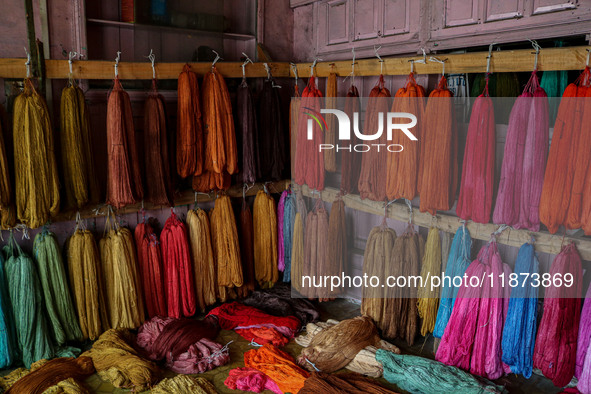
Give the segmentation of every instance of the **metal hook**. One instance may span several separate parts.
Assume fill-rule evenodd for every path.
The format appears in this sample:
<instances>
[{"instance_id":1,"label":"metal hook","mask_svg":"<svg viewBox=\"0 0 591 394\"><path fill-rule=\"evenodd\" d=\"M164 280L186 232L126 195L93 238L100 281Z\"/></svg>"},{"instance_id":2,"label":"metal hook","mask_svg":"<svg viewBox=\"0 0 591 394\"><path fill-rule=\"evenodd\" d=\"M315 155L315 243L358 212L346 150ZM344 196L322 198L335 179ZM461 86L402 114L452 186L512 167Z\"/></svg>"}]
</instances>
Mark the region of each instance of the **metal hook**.
<instances>
[{"instance_id":1,"label":"metal hook","mask_svg":"<svg viewBox=\"0 0 591 394\"><path fill-rule=\"evenodd\" d=\"M356 61L355 63L356 57L355 52L355 48L352 48L352 53L353 57L352 58L351 69L351 73L346 76L343 80L344 83L348 77L351 77L351 84L353 87L355 80L355 67Z\"/></svg>"},{"instance_id":2,"label":"metal hook","mask_svg":"<svg viewBox=\"0 0 591 394\"><path fill-rule=\"evenodd\" d=\"M487 62L486 73L489 74L490 74L490 62L491 62L493 46L496 45L496 42L492 42L489 46L489 49L487 58Z\"/></svg>"},{"instance_id":3,"label":"metal hook","mask_svg":"<svg viewBox=\"0 0 591 394\"><path fill-rule=\"evenodd\" d=\"M422 59L414 61L417 63L425 64L426 66L427 62L426 52L425 50L422 46L420 49L422 51L423 57Z\"/></svg>"},{"instance_id":4,"label":"metal hook","mask_svg":"<svg viewBox=\"0 0 591 394\"><path fill-rule=\"evenodd\" d=\"M216 57L212 63L212 72L213 70L215 65L219 60L223 60L223 58L214 50L211 51L216 55Z\"/></svg>"},{"instance_id":5,"label":"metal hook","mask_svg":"<svg viewBox=\"0 0 591 394\"><path fill-rule=\"evenodd\" d=\"M589 67L591 51L591 49L586 49L587 53L586 62L586 67Z\"/></svg>"},{"instance_id":6,"label":"metal hook","mask_svg":"<svg viewBox=\"0 0 591 394\"><path fill-rule=\"evenodd\" d=\"M72 60L77 56L77 52L73 51L70 51L68 55L69 73L70 77L72 77L73 73L73 62Z\"/></svg>"},{"instance_id":7,"label":"metal hook","mask_svg":"<svg viewBox=\"0 0 591 394\"><path fill-rule=\"evenodd\" d=\"M538 70L537 69L538 63L538 58L541 47L535 40L528 39L532 44L532 45L535 50L534 54L535 52L534 71Z\"/></svg>"},{"instance_id":8,"label":"metal hook","mask_svg":"<svg viewBox=\"0 0 591 394\"><path fill-rule=\"evenodd\" d=\"M115 60L114 70L115 74L115 77L118 77L118 66L120 59L121 51L117 51L117 56Z\"/></svg>"},{"instance_id":9,"label":"metal hook","mask_svg":"<svg viewBox=\"0 0 591 394\"><path fill-rule=\"evenodd\" d=\"M154 56L153 51L151 48L150 53L148 56L144 56L147 58L151 61L152 70L153 78L154 79L156 78L155 69L155 54Z\"/></svg>"},{"instance_id":10,"label":"metal hook","mask_svg":"<svg viewBox=\"0 0 591 394\"><path fill-rule=\"evenodd\" d=\"M377 47L377 49L375 45L374 46L374 51L375 55L380 63L380 74L383 74L383 67L384 61L380 56L378 52L381 48L381 46Z\"/></svg>"},{"instance_id":11,"label":"metal hook","mask_svg":"<svg viewBox=\"0 0 591 394\"><path fill-rule=\"evenodd\" d=\"M323 60L319 58L315 58L311 66L310 76L313 77L314 75L314 68L315 68L318 61L319 60Z\"/></svg>"},{"instance_id":12,"label":"metal hook","mask_svg":"<svg viewBox=\"0 0 591 394\"><path fill-rule=\"evenodd\" d=\"M446 75L445 74L445 63L447 59L444 59L442 60L432 56L429 59L429 61L436 62L442 64L442 76Z\"/></svg>"},{"instance_id":13,"label":"metal hook","mask_svg":"<svg viewBox=\"0 0 591 394\"><path fill-rule=\"evenodd\" d=\"M246 78L245 71L245 66L249 63L253 63L251 59L243 52L242 51L242 55L246 57L246 58L245 62L241 65L242 70L243 78Z\"/></svg>"},{"instance_id":14,"label":"metal hook","mask_svg":"<svg viewBox=\"0 0 591 394\"><path fill-rule=\"evenodd\" d=\"M412 224L413 220L413 209L411 201L407 199L404 199L407 206L409 210L409 224Z\"/></svg>"},{"instance_id":15,"label":"metal hook","mask_svg":"<svg viewBox=\"0 0 591 394\"><path fill-rule=\"evenodd\" d=\"M290 63L290 66L295 78L295 84L297 85L299 77L298 74L297 65L294 63Z\"/></svg>"},{"instance_id":16,"label":"metal hook","mask_svg":"<svg viewBox=\"0 0 591 394\"><path fill-rule=\"evenodd\" d=\"M30 70L31 60L31 56L26 47L24 47L25 52L27 56L27 61L25 62L26 72L26 78L29 78L30 76Z\"/></svg>"},{"instance_id":17,"label":"metal hook","mask_svg":"<svg viewBox=\"0 0 591 394\"><path fill-rule=\"evenodd\" d=\"M267 75L267 80L271 80L272 75L271 74L270 68L268 64L269 63L263 63L263 65L266 71Z\"/></svg>"}]
</instances>

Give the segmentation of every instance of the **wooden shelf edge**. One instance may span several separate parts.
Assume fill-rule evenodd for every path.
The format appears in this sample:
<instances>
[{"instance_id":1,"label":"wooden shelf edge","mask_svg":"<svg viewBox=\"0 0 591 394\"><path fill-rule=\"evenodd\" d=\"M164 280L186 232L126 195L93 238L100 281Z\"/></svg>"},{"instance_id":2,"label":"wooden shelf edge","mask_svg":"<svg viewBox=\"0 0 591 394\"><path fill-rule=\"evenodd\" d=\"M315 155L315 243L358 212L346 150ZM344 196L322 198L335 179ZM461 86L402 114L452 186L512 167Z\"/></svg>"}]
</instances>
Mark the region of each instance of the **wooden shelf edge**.
<instances>
[{"instance_id":1,"label":"wooden shelf edge","mask_svg":"<svg viewBox=\"0 0 591 394\"><path fill-rule=\"evenodd\" d=\"M104 217L107 208L105 204L98 204L100 205L86 207L80 210L70 210L61 212L51 219L51 223L74 221L76 217L76 213L80 211L81 219ZM258 191L263 190L265 185L270 193L281 193L289 187L291 180L281 180L281 181L261 183L256 183L246 191L246 196L254 196ZM181 193L174 201L174 207L178 207L195 204L195 191L188 190ZM142 204L140 202L135 204L126 206L114 211L118 215L122 215L140 212ZM238 198L242 197L243 193L242 185L237 184L230 187L224 194L234 198ZM197 194L197 202L200 203L210 202L215 200L215 192L210 195ZM171 207L156 205L146 202L143 207L147 211L164 209Z\"/></svg>"},{"instance_id":2,"label":"wooden shelf edge","mask_svg":"<svg viewBox=\"0 0 591 394\"><path fill-rule=\"evenodd\" d=\"M560 252L562 245L566 245L570 242L574 242L577 246L580 255L583 260L591 260L591 239L576 238L568 235L564 236L556 234L552 235L545 231L535 232L527 230L517 230L510 227L497 236L497 243L515 247L519 247L530 240L533 235L535 239L535 249L540 252L555 254ZM431 214L420 212L418 208L413 208L413 224L423 227L436 227L445 232L454 233L462 225L458 217L439 213L434 218ZM345 204L349 208L380 216L384 215L384 203L361 198L357 195L348 194L342 197ZM500 227L494 224L480 224L469 221L466 225L472 238L487 241L491 239L491 234ZM407 222L409 218L409 209L404 203L393 203L388 208L388 217L398 221ZM322 200L331 203L338 197L339 190L335 188L325 188L320 194ZM318 197L317 192L313 192L306 186L296 186L301 190L303 195L309 197Z\"/></svg>"},{"instance_id":3,"label":"wooden shelf edge","mask_svg":"<svg viewBox=\"0 0 591 394\"><path fill-rule=\"evenodd\" d=\"M539 71L584 70L588 46L548 48L540 50L538 65ZM534 59L531 49L507 51L494 51L491 61L491 72L527 72L532 71ZM486 69L487 52L473 52L461 54L439 54L434 56L446 60L445 68L447 73L483 73ZM73 61L74 78L89 79L114 79L114 61L94 61ZM152 70L149 62L119 62L119 78L124 79L137 79L148 80L152 78ZM26 73L24 58L0 58L0 78L24 78ZM384 57L384 75L407 75L410 71L409 60L421 60L421 57ZM351 60L317 63L314 74L320 77L327 77L331 71L342 77L349 75L351 71ZM68 61L47 59L46 64L46 77L50 79L67 79L69 71ZM156 63L156 74L159 79L177 79L185 63ZM375 76L380 74L380 63L375 59L365 59L356 61L355 76ZM222 62L215 64L222 75L229 78L242 78L241 62ZM289 63L285 62L269 63L273 77L281 78L294 76ZM441 72L441 65L433 61L426 64L415 63L414 69L417 74L437 74ZM268 76L262 62L247 65L245 69L247 78L258 78ZM209 71L212 63L190 63L192 70L201 75ZM298 63L297 68L299 77L309 77L311 63Z\"/></svg>"}]
</instances>

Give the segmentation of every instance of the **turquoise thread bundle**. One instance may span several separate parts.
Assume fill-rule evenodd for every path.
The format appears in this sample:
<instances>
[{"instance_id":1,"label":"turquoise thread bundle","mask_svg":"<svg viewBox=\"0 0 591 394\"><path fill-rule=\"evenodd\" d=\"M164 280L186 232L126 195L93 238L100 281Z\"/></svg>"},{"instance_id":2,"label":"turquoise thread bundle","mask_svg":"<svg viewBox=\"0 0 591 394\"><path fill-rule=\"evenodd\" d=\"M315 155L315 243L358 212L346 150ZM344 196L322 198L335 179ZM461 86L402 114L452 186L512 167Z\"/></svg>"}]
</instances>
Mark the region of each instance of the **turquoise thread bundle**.
<instances>
[{"instance_id":1,"label":"turquoise thread bundle","mask_svg":"<svg viewBox=\"0 0 591 394\"><path fill-rule=\"evenodd\" d=\"M283 282L290 282L291 278L291 263L292 247L294 223L295 222L296 206L295 197L290 190L286 195L284 205L283 228L284 261Z\"/></svg>"},{"instance_id":2,"label":"turquoise thread bundle","mask_svg":"<svg viewBox=\"0 0 591 394\"><path fill-rule=\"evenodd\" d=\"M533 363L533 355L536 335L538 291L538 287L533 286L532 274L539 274L539 262L532 244L526 243L520 247L514 271L517 275L518 284L512 288L511 297L509 301L508 312L503 331L502 346L502 361L510 367L512 373L520 374L529 379L532 373Z\"/></svg>"},{"instance_id":3,"label":"turquoise thread bundle","mask_svg":"<svg viewBox=\"0 0 591 394\"><path fill-rule=\"evenodd\" d=\"M433 335L437 338L442 338L446 327L451 315L455 301L459 288L453 284L455 277L462 277L471 262L470 255L472 241L469 232L465 226L460 226L455 235L452 244L446 266L445 275L451 277L451 284L444 280L443 288L441 294L441 299L438 311Z\"/></svg>"},{"instance_id":4,"label":"turquoise thread bundle","mask_svg":"<svg viewBox=\"0 0 591 394\"><path fill-rule=\"evenodd\" d=\"M3 253L0 253L0 368L5 368L11 365L18 357L18 347L13 315L8 290L8 285L5 278L4 265L5 265Z\"/></svg>"}]
</instances>

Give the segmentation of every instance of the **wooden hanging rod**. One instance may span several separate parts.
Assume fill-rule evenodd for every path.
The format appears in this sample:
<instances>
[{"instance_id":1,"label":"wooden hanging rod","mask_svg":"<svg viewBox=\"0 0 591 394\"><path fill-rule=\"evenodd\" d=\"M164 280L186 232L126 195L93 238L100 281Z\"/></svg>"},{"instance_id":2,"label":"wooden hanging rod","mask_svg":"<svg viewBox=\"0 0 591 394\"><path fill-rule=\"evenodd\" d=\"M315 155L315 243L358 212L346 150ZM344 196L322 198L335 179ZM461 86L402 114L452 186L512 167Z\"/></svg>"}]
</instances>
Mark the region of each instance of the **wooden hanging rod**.
<instances>
[{"instance_id":1,"label":"wooden hanging rod","mask_svg":"<svg viewBox=\"0 0 591 394\"><path fill-rule=\"evenodd\" d=\"M585 66L588 47L575 47L549 48L540 50L538 64L539 71L582 70ZM492 51L491 72L527 72L532 70L534 62L533 49L506 51ZM461 54L441 54L433 55L445 61L445 73L481 73L485 71L488 52L474 52ZM73 77L81 79L114 79L114 61L73 61ZM148 80L152 78L152 70L149 62L119 62L119 75L121 79L135 80ZM0 58L0 78L24 78L26 74L25 58ZM410 71L410 60L422 60L422 57L384 57L383 70L385 75L407 75ZM337 61L333 62L317 62L313 75L325 77L333 71L343 78L351 73L351 61ZM67 79L69 71L68 60L45 60L46 77L52 79ZM374 58L357 60L355 66L355 76L375 76L380 74L380 62ZM156 74L159 79L177 79L185 63L156 63ZM219 71L227 78L242 78L241 62L222 62L215 64ZM269 63L273 77L295 77L288 62ZM427 61L427 65L415 62L414 69L417 74L439 74L443 68L439 63ZM263 63L248 64L245 69L247 77L267 77ZM190 63L192 69L198 74L203 74L210 70L211 63ZM299 77L309 77L311 63L298 63L297 68Z\"/></svg>"},{"instance_id":2,"label":"wooden hanging rod","mask_svg":"<svg viewBox=\"0 0 591 394\"><path fill-rule=\"evenodd\" d=\"M509 228L496 237L498 243L515 247L519 247L530 240L533 234L535 241L535 249L540 252L558 254L561 249L561 245L565 245L569 242L574 242L583 260L591 260L591 240L587 239L564 236L557 234L552 235L547 232L533 232L526 230L517 230ZM413 223L422 227L436 227L445 232L455 233L461 225L459 217L439 213L434 217L428 213L421 213L418 208L413 208ZM384 216L384 203L361 198L357 195L346 195L342 197L346 206L353 209L381 216ZM490 240L492 233L500 227L493 224L480 224L469 221L466 225L472 238L486 241ZM388 217L397 220L405 222L409 221L409 208L403 203L393 203L388 208ZM323 201L331 203L337 198L339 190L332 188L326 188L320 193ZM311 197L318 197L317 192L313 193L306 185L300 188L304 196Z\"/></svg>"}]
</instances>

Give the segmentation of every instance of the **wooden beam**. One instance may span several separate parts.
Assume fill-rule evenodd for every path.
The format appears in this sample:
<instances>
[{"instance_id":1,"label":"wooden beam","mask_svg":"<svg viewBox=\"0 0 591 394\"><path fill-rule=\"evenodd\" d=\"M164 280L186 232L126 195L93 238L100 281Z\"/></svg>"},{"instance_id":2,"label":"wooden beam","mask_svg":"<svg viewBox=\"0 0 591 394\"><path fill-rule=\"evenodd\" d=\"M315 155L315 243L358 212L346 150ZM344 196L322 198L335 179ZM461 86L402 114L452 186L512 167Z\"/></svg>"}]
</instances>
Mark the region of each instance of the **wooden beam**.
<instances>
[{"instance_id":1,"label":"wooden beam","mask_svg":"<svg viewBox=\"0 0 591 394\"><path fill-rule=\"evenodd\" d=\"M264 190L265 184L269 193L280 193L287 189L290 184L290 180L276 181L278 182L260 183L254 184L246 193L247 196L253 196L260 190ZM90 218L103 217L106 211L104 204L85 208L79 211L83 219ZM188 190L181 193L181 195L176 197L174 203L175 207L190 205L195 203L195 194L192 190ZM71 221L75 220L77 210L68 210L60 213L51 219L52 223ZM132 204L115 211L117 215L135 213L141 210L141 203ZM228 196L238 198L242 197L243 193L242 185L234 185L225 192ZM197 199L198 203L210 202L215 200L215 192L210 195L197 194ZM143 207L146 211L162 209L169 207L155 205L146 202Z\"/></svg>"},{"instance_id":2,"label":"wooden beam","mask_svg":"<svg viewBox=\"0 0 591 394\"><path fill-rule=\"evenodd\" d=\"M562 245L572 242L576 244L582 259L591 261L591 239L582 239L569 236L553 235L545 231L533 232L526 230L519 230L508 228L496 237L498 243L515 247L519 247L530 240L533 234L535 241L536 251L553 254L559 254ZM413 208L413 223L422 227L436 227L445 232L454 233L462 225L459 218L451 215L439 214L435 217L428 213L422 213L417 208ZM346 206L353 209L380 216L384 216L384 203L372 201L367 199L361 199L359 195L348 195L342 196L342 198ZM486 241L490 240L492 233L498 229L499 225L489 224L480 224L469 221L466 225L472 238ZM393 203L388 208L388 217L406 223L409 219L409 209L404 203ZM339 190L332 188L325 188L321 193L322 200L331 203L337 198ZM304 196L311 197L317 197L317 192L313 193L306 185L300 188Z\"/></svg>"},{"instance_id":3,"label":"wooden beam","mask_svg":"<svg viewBox=\"0 0 591 394\"><path fill-rule=\"evenodd\" d=\"M575 47L549 48L540 50L538 65L539 71L566 70L580 70L584 69L588 47ZM531 49L508 51L494 51L491 61L491 72L527 72L533 70L534 56ZM487 52L474 52L461 54L441 54L435 56L446 61L445 70L449 73L481 73L485 71ZM73 65L74 77L82 79L112 79L114 75L114 61L75 61ZM151 79L152 73L150 62L120 62L119 73L121 79ZM25 78L25 59L17 58L0 58L0 78ZM410 60L421 60L421 57L384 57L384 75L407 75L410 71ZM323 78L333 71L343 78L351 72L351 61L317 62L314 74ZM47 79L67 79L69 70L67 60L46 60ZM185 63L156 63L156 71L158 79L177 79ZM357 60L355 67L355 76L372 76L379 75L380 63L375 59ZM215 65L226 78L242 78L240 62L219 62ZM289 63L283 62L269 63L273 77L293 77ZM415 72L419 74L437 74L441 72L441 65L433 61L426 64L415 63ZM246 66L246 76L252 78L267 76L263 63L259 62ZM210 63L190 63L192 70L201 75L210 70ZM297 65L299 77L309 77L311 63L301 63Z\"/></svg>"}]
</instances>

